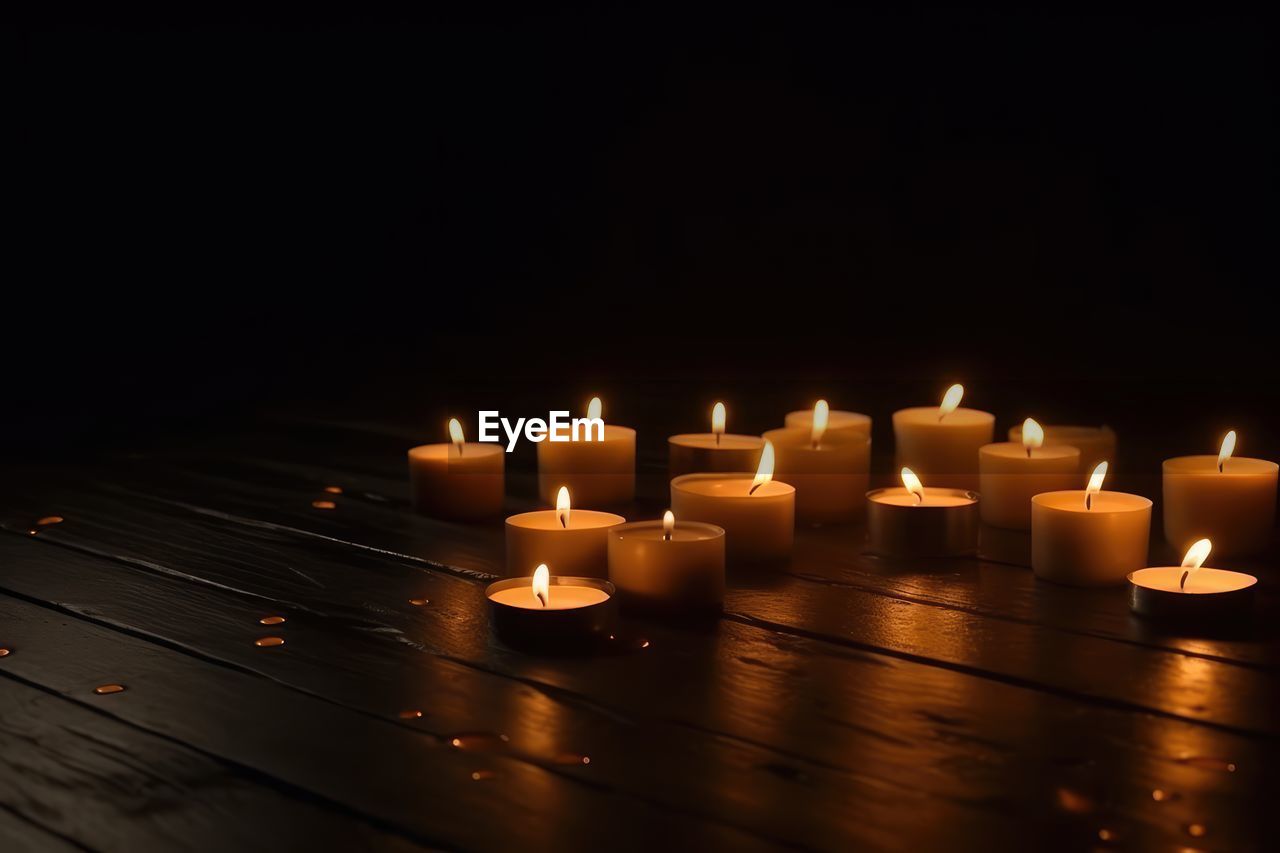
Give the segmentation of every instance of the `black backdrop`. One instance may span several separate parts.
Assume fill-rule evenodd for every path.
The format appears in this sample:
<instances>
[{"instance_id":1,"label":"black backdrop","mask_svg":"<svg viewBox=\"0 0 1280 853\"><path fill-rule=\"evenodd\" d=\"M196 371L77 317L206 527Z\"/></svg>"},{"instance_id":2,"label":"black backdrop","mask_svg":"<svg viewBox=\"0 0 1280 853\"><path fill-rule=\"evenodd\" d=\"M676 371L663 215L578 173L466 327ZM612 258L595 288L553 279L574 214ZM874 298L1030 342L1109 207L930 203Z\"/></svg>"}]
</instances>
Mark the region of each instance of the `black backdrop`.
<instances>
[{"instance_id":1,"label":"black backdrop","mask_svg":"<svg viewBox=\"0 0 1280 853\"><path fill-rule=\"evenodd\" d=\"M601 388L625 411L630 387L679 388L691 419L721 393L753 413L746 426L773 426L782 412L751 410L757 391L797 408L826 393L835 405L885 416L896 405L931 402L953 380L1007 424L1033 413L1047 420L1145 424L1180 435L1169 451L1207 452L1227 425L1242 429L1242 451L1279 455L1274 351L1276 76L1263 20L1211 11L1122 17L916 8L893 15L771 4L713 11L600 8L552 14L484 8L352 19L317 11L110 19L101 11L30 19L20 54L22 164L17 250L6 288L6 453L54 453L168 437L260 409L299 408L349 417L401 408L406 415L505 403L504 388L521 387L523 405L574 406Z\"/></svg>"}]
</instances>

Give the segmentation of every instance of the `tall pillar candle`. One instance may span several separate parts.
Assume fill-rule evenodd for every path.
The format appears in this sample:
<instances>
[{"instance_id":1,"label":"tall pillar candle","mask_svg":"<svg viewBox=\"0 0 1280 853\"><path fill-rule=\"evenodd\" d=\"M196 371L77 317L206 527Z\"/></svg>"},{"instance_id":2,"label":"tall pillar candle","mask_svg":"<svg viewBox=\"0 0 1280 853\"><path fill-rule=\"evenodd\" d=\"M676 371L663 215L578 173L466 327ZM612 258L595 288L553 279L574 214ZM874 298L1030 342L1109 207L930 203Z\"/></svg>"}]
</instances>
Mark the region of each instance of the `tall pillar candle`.
<instances>
[{"instance_id":1,"label":"tall pillar candle","mask_svg":"<svg viewBox=\"0 0 1280 853\"><path fill-rule=\"evenodd\" d=\"M548 503L553 502L560 486L568 486L578 503L594 506L612 506L632 502L635 492L635 429L604 423L598 431L587 427L586 435L567 442L543 441L537 444L539 495ZM599 397L593 398L588 408L588 419L600 419L602 406Z\"/></svg>"},{"instance_id":2,"label":"tall pillar candle","mask_svg":"<svg viewBox=\"0 0 1280 853\"><path fill-rule=\"evenodd\" d=\"M897 466L910 468L931 485L973 490L978 488L978 449L984 445L992 443L994 434L994 416L987 412L959 407L964 388L954 384L946 393L940 407L921 407L899 410L893 414Z\"/></svg>"},{"instance_id":3,"label":"tall pillar candle","mask_svg":"<svg viewBox=\"0 0 1280 853\"><path fill-rule=\"evenodd\" d=\"M1260 459L1233 457L1237 434L1231 430L1224 439L1218 456L1203 455L1171 458L1163 462L1163 515L1166 540L1178 551L1184 551L1192 541L1205 537L1211 539L1218 555L1223 557L1246 556L1266 551L1271 541L1275 517L1278 467L1276 463Z\"/></svg>"},{"instance_id":4,"label":"tall pillar candle","mask_svg":"<svg viewBox=\"0 0 1280 853\"><path fill-rule=\"evenodd\" d=\"M504 498L504 477L505 455L501 447L486 443L465 443L461 423L452 418L448 424L452 442L414 447L408 451L411 500L414 510L425 515L454 520L472 520L496 516L501 512Z\"/></svg>"},{"instance_id":5,"label":"tall pillar candle","mask_svg":"<svg viewBox=\"0 0 1280 853\"><path fill-rule=\"evenodd\" d=\"M990 443L979 449L980 514L983 522L991 526L1010 529L1029 530L1031 526L1032 499L1034 495L1045 492L1068 490L1079 483L1078 465L1079 449L1065 446L1042 447L1043 431L1033 419L1027 418L1021 431L1021 442Z\"/></svg>"}]
</instances>

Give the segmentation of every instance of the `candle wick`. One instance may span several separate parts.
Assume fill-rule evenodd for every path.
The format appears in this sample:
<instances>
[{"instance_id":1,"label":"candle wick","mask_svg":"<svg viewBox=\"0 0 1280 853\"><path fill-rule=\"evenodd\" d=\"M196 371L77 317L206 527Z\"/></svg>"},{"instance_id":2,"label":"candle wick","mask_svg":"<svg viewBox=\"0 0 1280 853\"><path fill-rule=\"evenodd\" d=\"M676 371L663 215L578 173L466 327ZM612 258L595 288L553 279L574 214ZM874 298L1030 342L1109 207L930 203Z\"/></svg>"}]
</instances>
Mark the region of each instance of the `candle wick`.
<instances>
[{"instance_id":1,"label":"candle wick","mask_svg":"<svg viewBox=\"0 0 1280 853\"><path fill-rule=\"evenodd\" d=\"M1180 581L1180 590L1185 591L1185 584L1190 574L1190 570L1183 572Z\"/></svg>"},{"instance_id":2,"label":"candle wick","mask_svg":"<svg viewBox=\"0 0 1280 853\"><path fill-rule=\"evenodd\" d=\"M1224 468L1225 460L1221 461L1223 462L1219 462L1218 467L1219 472L1222 473L1224 472Z\"/></svg>"},{"instance_id":3,"label":"candle wick","mask_svg":"<svg viewBox=\"0 0 1280 853\"><path fill-rule=\"evenodd\" d=\"M720 444L721 438L721 434L717 432L716 434L715 432L715 442L718 447Z\"/></svg>"},{"instance_id":4,"label":"candle wick","mask_svg":"<svg viewBox=\"0 0 1280 853\"><path fill-rule=\"evenodd\" d=\"M567 529L567 520L562 514L559 519L562 525L562 529Z\"/></svg>"},{"instance_id":5,"label":"candle wick","mask_svg":"<svg viewBox=\"0 0 1280 853\"><path fill-rule=\"evenodd\" d=\"M547 607L547 601L544 593L540 591L535 594L538 599L543 607Z\"/></svg>"},{"instance_id":6,"label":"candle wick","mask_svg":"<svg viewBox=\"0 0 1280 853\"><path fill-rule=\"evenodd\" d=\"M922 505L923 501L923 493L913 493L916 498L916 506Z\"/></svg>"},{"instance_id":7,"label":"candle wick","mask_svg":"<svg viewBox=\"0 0 1280 853\"><path fill-rule=\"evenodd\" d=\"M1028 459L1032 458L1032 447L1028 446L1026 449L1027 457Z\"/></svg>"},{"instance_id":8,"label":"candle wick","mask_svg":"<svg viewBox=\"0 0 1280 853\"><path fill-rule=\"evenodd\" d=\"M748 496L752 495L763 483L756 483L749 489Z\"/></svg>"},{"instance_id":9,"label":"candle wick","mask_svg":"<svg viewBox=\"0 0 1280 853\"><path fill-rule=\"evenodd\" d=\"M459 456L460 458L463 454L463 444L459 443L455 446L457 446Z\"/></svg>"},{"instance_id":10,"label":"candle wick","mask_svg":"<svg viewBox=\"0 0 1280 853\"><path fill-rule=\"evenodd\" d=\"M663 539L665 541L671 541L671 533L669 532L664 532Z\"/></svg>"},{"instance_id":11,"label":"candle wick","mask_svg":"<svg viewBox=\"0 0 1280 853\"><path fill-rule=\"evenodd\" d=\"M1086 510L1091 510L1091 505L1092 493L1086 493Z\"/></svg>"}]
</instances>

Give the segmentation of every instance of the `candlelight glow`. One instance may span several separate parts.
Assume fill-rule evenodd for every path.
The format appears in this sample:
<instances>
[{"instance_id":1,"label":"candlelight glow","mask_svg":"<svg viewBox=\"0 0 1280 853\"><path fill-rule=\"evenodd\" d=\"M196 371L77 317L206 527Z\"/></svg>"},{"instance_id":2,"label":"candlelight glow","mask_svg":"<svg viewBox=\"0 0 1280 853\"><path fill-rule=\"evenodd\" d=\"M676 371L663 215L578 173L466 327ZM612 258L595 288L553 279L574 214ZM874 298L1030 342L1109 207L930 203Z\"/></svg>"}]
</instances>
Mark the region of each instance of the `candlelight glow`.
<instances>
[{"instance_id":1,"label":"candlelight glow","mask_svg":"<svg viewBox=\"0 0 1280 853\"><path fill-rule=\"evenodd\" d=\"M1108 463L1104 460L1097 465L1091 474L1086 490L1086 509L1091 509L1092 497L1101 490L1108 468Z\"/></svg>"},{"instance_id":2,"label":"candlelight glow","mask_svg":"<svg viewBox=\"0 0 1280 853\"><path fill-rule=\"evenodd\" d=\"M771 441L765 440L758 469L748 494L753 494L761 486L773 480L774 464L774 449Z\"/></svg>"},{"instance_id":3,"label":"candlelight glow","mask_svg":"<svg viewBox=\"0 0 1280 853\"><path fill-rule=\"evenodd\" d=\"M815 404L814 411L812 429L812 444L814 448L817 448L828 426L829 418L829 406L826 400L820 400Z\"/></svg>"},{"instance_id":4,"label":"candlelight glow","mask_svg":"<svg viewBox=\"0 0 1280 853\"><path fill-rule=\"evenodd\" d=\"M602 417L602 403L600 397L593 397L590 402L587 409L587 416L590 420Z\"/></svg>"},{"instance_id":5,"label":"candlelight glow","mask_svg":"<svg viewBox=\"0 0 1280 853\"><path fill-rule=\"evenodd\" d=\"M671 539L675 523L675 518L673 512L668 509L664 514L663 521L664 539L668 541Z\"/></svg>"},{"instance_id":6,"label":"candlelight glow","mask_svg":"<svg viewBox=\"0 0 1280 853\"><path fill-rule=\"evenodd\" d=\"M717 443L719 443L719 438L725 432L726 422L726 408L722 402L716 402L713 408L711 421L712 427L712 432L716 437Z\"/></svg>"},{"instance_id":7,"label":"candlelight glow","mask_svg":"<svg viewBox=\"0 0 1280 853\"><path fill-rule=\"evenodd\" d=\"M943 419L946 415L954 411L959 406L964 394L964 387L960 384L954 384L945 393L939 408L939 420Z\"/></svg>"},{"instance_id":8,"label":"candlelight glow","mask_svg":"<svg viewBox=\"0 0 1280 853\"><path fill-rule=\"evenodd\" d=\"M567 487L561 486L557 494L556 506L557 518L563 526L567 528L571 513L570 496Z\"/></svg>"},{"instance_id":9,"label":"candlelight glow","mask_svg":"<svg viewBox=\"0 0 1280 853\"><path fill-rule=\"evenodd\" d=\"M924 488L922 483L918 476L909 468L905 467L901 469L901 477L903 484L907 491L916 496L917 500L917 505L922 504L924 499Z\"/></svg>"},{"instance_id":10,"label":"candlelight glow","mask_svg":"<svg viewBox=\"0 0 1280 853\"><path fill-rule=\"evenodd\" d=\"M1181 575L1180 588L1184 589L1190 576L1203 565L1211 550L1211 540L1204 538L1197 541L1189 548L1181 564L1181 568L1188 569Z\"/></svg>"},{"instance_id":11,"label":"candlelight glow","mask_svg":"<svg viewBox=\"0 0 1280 853\"><path fill-rule=\"evenodd\" d=\"M1044 432L1042 427L1033 418L1025 418L1022 428L1022 442L1029 458L1033 449L1041 447L1044 441Z\"/></svg>"},{"instance_id":12,"label":"candlelight glow","mask_svg":"<svg viewBox=\"0 0 1280 853\"><path fill-rule=\"evenodd\" d=\"M538 598L544 607L548 606L549 600L549 582L550 576L547 564L539 564L536 569L532 581L532 591L534 596Z\"/></svg>"},{"instance_id":13,"label":"candlelight glow","mask_svg":"<svg viewBox=\"0 0 1280 853\"><path fill-rule=\"evenodd\" d=\"M1217 466L1220 473L1224 470L1224 465L1226 460L1231 457L1236 446L1237 436L1235 431L1232 430L1227 433L1222 442L1217 461Z\"/></svg>"},{"instance_id":14,"label":"candlelight glow","mask_svg":"<svg viewBox=\"0 0 1280 853\"><path fill-rule=\"evenodd\" d=\"M459 420L455 418L451 418L449 422L449 431L452 442L457 449L460 457L462 455L464 440L463 430Z\"/></svg>"}]
</instances>

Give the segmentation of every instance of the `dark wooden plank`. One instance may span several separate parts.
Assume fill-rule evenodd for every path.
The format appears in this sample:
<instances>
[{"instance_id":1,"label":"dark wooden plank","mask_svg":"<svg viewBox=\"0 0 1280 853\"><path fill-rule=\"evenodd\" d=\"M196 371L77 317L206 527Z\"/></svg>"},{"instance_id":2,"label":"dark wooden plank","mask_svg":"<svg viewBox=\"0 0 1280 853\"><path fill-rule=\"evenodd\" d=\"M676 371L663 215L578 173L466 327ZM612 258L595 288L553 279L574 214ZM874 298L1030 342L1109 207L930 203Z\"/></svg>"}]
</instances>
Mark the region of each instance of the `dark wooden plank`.
<instances>
[{"instance_id":1,"label":"dark wooden plank","mask_svg":"<svg viewBox=\"0 0 1280 853\"><path fill-rule=\"evenodd\" d=\"M123 724L80 704L5 677L8 666L0 665L0 818L7 814L43 831L25 833L12 826L15 836L35 839L29 849L50 849L50 836L66 846L100 850L280 850L331 846L403 853L424 848L368 824L283 793L191 749ZM16 842L0 849L25 849Z\"/></svg>"},{"instance_id":2,"label":"dark wooden plank","mask_svg":"<svg viewBox=\"0 0 1280 853\"><path fill-rule=\"evenodd\" d=\"M715 779L758 780L750 787L776 806L767 819L779 821L778 813L809 815L772 781L777 774L840 793L854 784L829 771L869 776L891 786L1005 812L1014 807L1036 821L1062 820L1054 785L1107 792L1106 818L1153 837L1176 838L1173 810L1151 800L1149 786L1177 785L1187 813L1222 815L1222 832L1245 833L1240 816L1251 810L1258 746L1200 726L1102 709L1080 708L1063 699L911 662L862 655L801 638L781 638L749 626L729 623L710 636L659 630L646 654L595 661L550 663L508 654L476 642L486 635L478 585L447 576L436 580L430 608L388 604L368 614L389 628L370 635L393 645L426 642L439 651L512 676L543 693L542 704L600 708L603 715L646 725L673 723L744 743L767 745L776 753L764 769L757 760L712 772ZM254 573L271 574L274 561L305 565L314 576L325 580L355 573L377 582L368 558L358 552L328 564L324 552L342 546L315 542L263 556L253 541L242 543L244 567L234 582L252 585ZM168 545L189 538L221 556L202 563L197 547L174 554L188 572L227 571L232 556L210 522L195 530L165 522L133 525L133 530L164 528ZM665 734L643 740L645 760L670 777L688 770L662 751L666 737L684 760L697 755L696 767L721 768L726 762L720 750L691 747L689 739ZM573 745L623 763L628 734L576 717L570 706L554 713L584 733ZM350 655L372 683L379 672L404 680L404 664L389 651ZM1239 774L1212 774L1181 759L1202 755L1228 755L1242 765ZM1066 830L1080 835L1104 816L1101 804L1085 815L1072 815ZM904 814L890 804L878 810L882 820L917 822L916 809ZM343 655L326 645L316 654L336 670ZM75 602L83 582L60 593L45 586L46 595ZM77 605L88 613L107 614L102 598ZM72 524L38 539L70 541ZM498 722L527 739L517 719ZM143 612L144 630L153 629L159 619ZM910 825L896 828L900 837L917 837ZM670 684L699 685L696 690L670 691ZM297 596L324 596L324 590L307 588ZM326 605L309 597L312 612L322 612ZM272 677L296 680L296 668ZM869 805L878 797L846 797ZM321 642L311 637L290 652ZM388 672L382 656L395 661ZM941 832L943 823L925 823ZM154 551L145 564L156 566Z\"/></svg>"},{"instance_id":3,"label":"dark wooden plank","mask_svg":"<svg viewBox=\"0 0 1280 853\"><path fill-rule=\"evenodd\" d=\"M23 650L4 659L5 675L91 705L98 711L264 775L281 784L312 795L341 810L365 815L422 843L438 846L498 848L513 845L559 849L598 849L601 845L641 848L657 843L664 828L700 845L760 846L751 836L696 822L577 784L501 754L456 750L434 738L277 685L273 682L5 596L0 596L0 620L13 646ZM94 696L92 686L108 681L126 684L128 691L107 696ZM612 827L621 824L631 827L628 835L619 838Z\"/></svg>"},{"instance_id":4,"label":"dark wooden plank","mask_svg":"<svg viewBox=\"0 0 1280 853\"><path fill-rule=\"evenodd\" d=\"M10 853L68 853L87 849L62 838L17 812L9 810L8 806L0 803L0 849Z\"/></svg>"},{"instance_id":5,"label":"dark wooden plank","mask_svg":"<svg viewBox=\"0 0 1280 853\"><path fill-rule=\"evenodd\" d=\"M1240 730L1274 734L1280 730L1275 676L1232 662L1182 651L1112 640L1018 620L992 618L960 608L935 606L846 586L789 578L769 590L733 589L725 601L729 614L774 630L785 630L955 668L975 674L1082 698L1176 716ZM172 513L148 509L165 517L162 523L124 504L144 494L121 490L115 498L96 498L88 492L66 494L67 511L79 514L78 525L64 525L39 535L87 537L121 545L146 539L160 549L179 547L157 529L199 517L228 519L254 530L254 535L288 538L298 530L391 553L419 554L422 567L456 562L472 573L501 565L502 534L480 525L460 526L415 517L401 511L353 501L341 502L336 510L317 511L302 502L307 493L203 475L163 483L134 473L135 488L177 502ZM320 581L333 608L346 606L365 589L363 580L356 589L350 576L334 568L332 578ZM1148 690L1150 684L1178 684L1178 690ZM985 572L1018 572L1004 567L986 566ZM179 566L186 557L170 553L169 562ZM902 624L921 625L920 630L904 634ZM1062 666L1043 666L1042 659L1062 662ZM9 515L8 526L26 524ZM460 531L456 553L452 534ZM200 502L183 504L182 497ZM280 577L287 587L294 580ZM1078 591L1060 590L1067 597Z\"/></svg>"}]
</instances>

